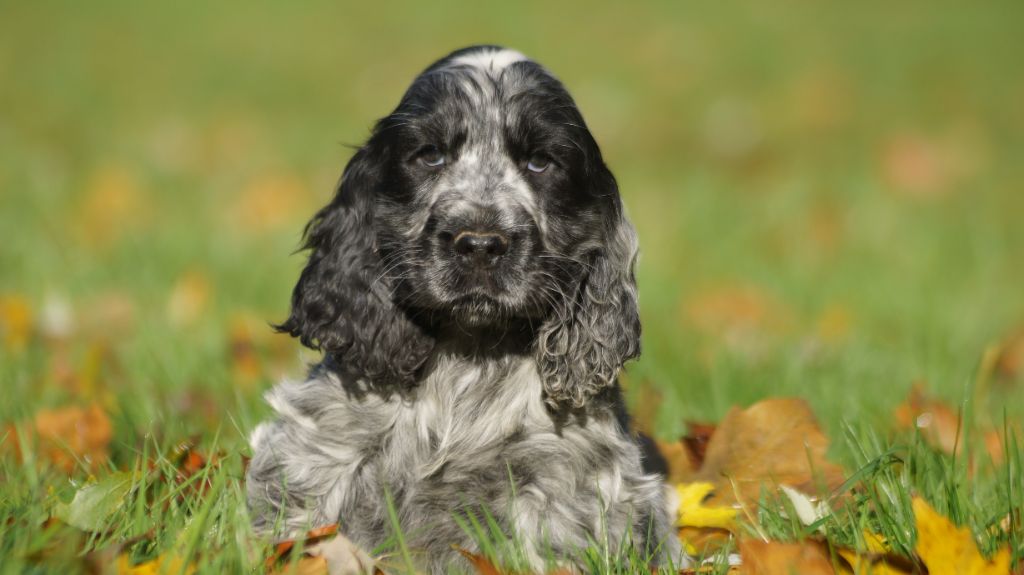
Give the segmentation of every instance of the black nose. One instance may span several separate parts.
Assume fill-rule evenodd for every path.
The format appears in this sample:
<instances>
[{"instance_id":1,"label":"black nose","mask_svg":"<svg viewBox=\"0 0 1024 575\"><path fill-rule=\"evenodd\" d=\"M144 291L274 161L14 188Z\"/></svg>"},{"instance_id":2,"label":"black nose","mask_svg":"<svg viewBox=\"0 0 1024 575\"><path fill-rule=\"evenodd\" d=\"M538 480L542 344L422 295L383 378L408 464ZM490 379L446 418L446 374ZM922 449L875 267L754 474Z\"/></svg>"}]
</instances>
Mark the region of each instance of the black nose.
<instances>
[{"instance_id":1,"label":"black nose","mask_svg":"<svg viewBox=\"0 0 1024 575\"><path fill-rule=\"evenodd\" d=\"M457 254L466 258L478 265L492 262L506 253L509 247L509 239L502 234L487 232L463 231L456 235L453 242L453 249Z\"/></svg>"}]
</instances>

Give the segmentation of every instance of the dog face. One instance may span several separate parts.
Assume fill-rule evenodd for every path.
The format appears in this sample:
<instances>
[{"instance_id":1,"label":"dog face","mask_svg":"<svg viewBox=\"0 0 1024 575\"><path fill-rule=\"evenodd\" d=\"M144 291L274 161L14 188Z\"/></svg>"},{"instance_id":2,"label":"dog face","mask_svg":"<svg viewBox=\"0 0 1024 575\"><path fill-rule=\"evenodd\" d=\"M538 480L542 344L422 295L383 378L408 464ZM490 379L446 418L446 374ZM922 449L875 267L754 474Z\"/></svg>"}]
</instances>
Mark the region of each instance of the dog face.
<instances>
[{"instance_id":1,"label":"dog face","mask_svg":"<svg viewBox=\"0 0 1024 575\"><path fill-rule=\"evenodd\" d=\"M533 347L541 372L550 380L549 397L581 405L587 395L611 383L622 363L639 352L639 331L632 268L636 248L634 231L623 215L616 184L574 102L560 82L539 65L514 51L491 47L475 47L453 53L428 68L413 83L394 112L378 122L369 141L356 153L344 172L337 196L308 225L306 246L313 252L293 295L292 315L280 328L331 354L340 364L373 381L410 384L436 342L438 324L497 330L523 320L538 326Z\"/></svg>"},{"instance_id":2,"label":"dog face","mask_svg":"<svg viewBox=\"0 0 1024 575\"><path fill-rule=\"evenodd\" d=\"M446 58L417 78L394 113L381 121L372 145L388 151L381 159L390 180L382 189L386 199L378 204L378 247L387 275L403 305L468 326L500 324L514 318L543 319L581 271L578 256L600 244L604 235L602 224L614 207L602 194L613 192L614 180L595 181L591 175L605 171L598 149L570 96L552 76L517 52L506 50L473 49Z\"/></svg>"}]
</instances>

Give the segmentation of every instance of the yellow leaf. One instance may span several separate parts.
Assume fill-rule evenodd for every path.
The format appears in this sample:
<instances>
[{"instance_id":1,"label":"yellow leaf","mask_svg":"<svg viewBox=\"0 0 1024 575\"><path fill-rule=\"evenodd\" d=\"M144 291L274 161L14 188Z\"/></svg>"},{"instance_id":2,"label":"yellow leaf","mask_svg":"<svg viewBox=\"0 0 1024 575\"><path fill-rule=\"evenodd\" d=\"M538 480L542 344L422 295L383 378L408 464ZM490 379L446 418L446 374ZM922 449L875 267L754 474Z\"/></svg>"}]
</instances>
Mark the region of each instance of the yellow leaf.
<instances>
[{"instance_id":1,"label":"yellow leaf","mask_svg":"<svg viewBox=\"0 0 1024 575\"><path fill-rule=\"evenodd\" d=\"M32 328L32 314L28 302L24 297L16 295L0 295L0 339L7 350L16 352L25 349L30 337Z\"/></svg>"},{"instance_id":2,"label":"yellow leaf","mask_svg":"<svg viewBox=\"0 0 1024 575\"><path fill-rule=\"evenodd\" d=\"M726 529L730 529L734 526L737 510L730 507L711 507L705 505L705 500L711 495L715 488L711 482L695 482L697 483L680 484L675 487L679 498L679 505L677 525L684 527L706 527Z\"/></svg>"},{"instance_id":3,"label":"yellow leaf","mask_svg":"<svg viewBox=\"0 0 1024 575\"><path fill-rule=\"evenodd\" d=\"M174 556L166 557L162 555L152 560L135 565L131 565L131 560L127 554L122 553L118 557L116 565L116 573L119 575L156 575L164 573L191 575L196 572L196 568L194 564L186 564L180 557Z\"/></svg>"},{"instance_id":4,"label":"yellow leaf","mask_svg":"<svg viewBox=\"0 0 1024 575\"><path fill-rule=\"evenodd\" d=\"M965 527L957 527L948 519L938 513L923 499L915 497L912 502L918 534L915 549L931 575L1009 575L1011 555L1008 548L1001 549L990 562L981 555L971 531Z\"/></svg>"}]
</instances>

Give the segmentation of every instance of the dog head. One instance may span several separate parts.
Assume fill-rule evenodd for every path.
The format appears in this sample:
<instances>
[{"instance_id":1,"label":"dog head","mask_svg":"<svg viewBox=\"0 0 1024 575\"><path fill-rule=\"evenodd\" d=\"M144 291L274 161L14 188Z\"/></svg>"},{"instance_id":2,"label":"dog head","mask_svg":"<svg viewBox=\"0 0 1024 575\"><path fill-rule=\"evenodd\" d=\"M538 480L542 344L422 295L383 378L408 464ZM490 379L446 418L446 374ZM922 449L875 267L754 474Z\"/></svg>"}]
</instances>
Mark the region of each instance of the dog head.
<instances>
[{"instance_id":1,"label":"dog head","mask_svg":"<svg viewBox=\"0 0 1024 575\"><path fill-rule=\"evenodd\" d=\"M394 111L377 123L368 141L355 154L343 172L335 198L307 224L305 246L312 253L293 293L291 315L279 328L333 357L337 364L381 385L410 386L435 345L440 324L496 332L512 324L535 326L531 344L550 405L582 406L590 396L613 383L623 363L639 354L639 324L633 268L636 251L636 234L624 215L615 180L571 96L553 75L518 52L489 45L457 51L429 67L416 78Z\"/></svg>"}]
</instances>

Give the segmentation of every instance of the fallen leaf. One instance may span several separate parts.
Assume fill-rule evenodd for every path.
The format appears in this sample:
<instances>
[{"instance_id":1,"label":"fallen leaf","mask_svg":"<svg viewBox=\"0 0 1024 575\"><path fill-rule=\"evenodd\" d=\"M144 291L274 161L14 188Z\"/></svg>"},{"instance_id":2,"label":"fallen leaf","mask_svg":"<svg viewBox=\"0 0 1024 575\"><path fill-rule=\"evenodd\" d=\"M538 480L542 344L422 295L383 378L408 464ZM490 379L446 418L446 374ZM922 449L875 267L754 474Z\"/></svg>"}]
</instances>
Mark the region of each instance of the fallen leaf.
<instances>
[{"instance_id":1,"label":"fallen leaf","mask_svg":"<svg viewBox=\"0 0 1024 575\"><path fill-rule=\"evenodd\" d=\"M734 526L738 511L733 507L710 506L705 504L716 488L710 481L676 485L676 490L679 505L677 523L680 527L700 527L715 528L731 530Z\"/></svg>"},{"instance_id":2,"label":"fallen leaf","mask_svg":"<svg viewBox=\"0 0 1024 575\"><path fill-rule=\"evenodd\" d=\"M946 196L978 172L987 161L987 142L981 129L966 123L947 134L930 135L909 131L904 131L893 134L883 143L880 160L882 178L895 193L918 199L933 199Z\"/></svg>"},{"instance_id":3,"label":"fallen leaf","mask_svg":"<svg viewBox=\"0 0 1024 575\"><path fill-rule=\"evenodd\" d=\"M767 542L755 539L741 539L738 544L743 563L740 572L749 575L813 575L834 574L835 570L827 548L823 543L815 541L804 541L795 543Z\"/></svg>"},{"instance_id":4,"label":"fallen leaf","mask_svg":"<svg viewBox=\"0 0 1024 575\"><path fill-rule=\"evenodd\" d=\"M466 550L459 547L454 547L472 566L478 575L506 575L503 571L497 568L490 560L483 556Z\"/></svg>"},{"instance_id":5,"label":"fallen leaf","mask_svg":"<svg viewBox=\"0 0 1024 575\"><path fill-rule=\"evenodd\" d=\"M672 485L690 481L703 462L705 456L707 444L716 427L714 424L694 422L687 422L689 432L679 440L668 441L652 438L658 452L666 462L667 468L666 481Z\"/></svg>"},{"instance_id":6,"label":"fallen leaf","mask_svg":"<svg viewBox=\"0 0 1024 575\"><path fill-rule=\"evenodd\" d=\"M706 336L735 352L755 357L761 355L772 338L786 332L791 322L791 314L782 303L759 289L751 286L719 286L696 293L685 302L683 310L685 320Z\"/></svg>"},{"instance_id":7,"label":"fallen leaf","mask_svg":"<svg viewBox=\"0 0 1024 575\"><path fill-rule=\"evenodd\" d=\"M696 469L692 464L685 445L682 441L665 441L653 439L655 445L658 451L665 460L667 467L667 472L666 481L671 484L677 484L687 481L692 477Z\"/></svg>"},{"instance_id":8,"label":"fallen leaf","mask_svg":"<svg viewBox=\"0 0 1024 575\"><path fill-rule=\"evenodd\" d=\"M709 441L703 466L696 475L696 479L715 483L717 488L709 503L718 506L727 506L733 503L745 504L758 501L763 487L773 488L778 485L788 485L809 494L821 495L819 487L830 490L841 484L844 477L843 469L826 459L829 442L820 429L812 412L803 400L781 398L761 401L744 410L733 408L720 423Z\"/></svg>"},{"instance_id":9,"label":"fallen leaf","mask_svg":"<svg viewBox=\"0 0 1024 575\"><path fill-rule=\"evenodd\" d=\"M254 338L255 327L249 317L237 314L230 320L229 333L229 347L232 376L235 385L247 389L253 388L263 372L260 360L257 354L256 345ZM262 324L265 329L266 324Z\"/></svg>"},{"instance_id":10,"label":"fallen leaf","mask_svg":"<svg viewBox=\"0 0 1024 575\"><path fill-rule=\"evenodd\" d=\"M109 458L108 448L113 436L112 425L106 413L95 403L86 408L75 406L51 410L41 410L35 416L32 428L29 432L26 442L38 455L68 473L72 472L80 461L91 469L95 469L106 463ZM12 443L19 458L23 456L20 444L16 441Z\"/></svg>"},{"instance_id":11,"label":"fallen leaf","mask_svg":"<svg viewBox=\"0 0 1024 575\"><path fill-rule=\"evenodd\" d=\"M837 553L850 565L851 570L854 575L910 575L924 572L923 566L915 560L894 554L886 539L879 535L866 530L862 532L865 550L861 552L853 549L843 548L837 549Z\"/></svg>"},{"instance_id":12,"label":"fallen leaf","mask_svg":"<svg viewBox=\"0 0 1024 575\"><path fill-rule=\"evenodd\" d=\"M899 429L906 430L917 429L928 444L944 453L953 454L963 436L960 417L953 409L940 401L926 395L922 386L919 382L913 386L906 401L897 407L894 413L894 418Z\"/></svg>"},{"instance_id":13,"label":"fallen leaf","mask_svg":"<svg viewBox=\"0 0 1024 575\"><path fill-rule=\"evenodd\" d=\"M303 556L293 562L289 562L276 569L267 572L271 575L332 575L329 570L327 559L320 556Z\"/></svg>"},{"instance_id":14,"label":"fallen leaf","mask_svg":"<svg viewBox=\"0 0 1024 575\"><path fill-rule=\"evenodd\" d=\"M1024 330L1020 330L1006 339L1000 346L998 357L996 361L996 372L1002 381L1007 381L1017 379L1024 373Z\"/></svg>"},{"instance_id":15,"label":"fallen leaf","mask_svg":"<svg viewBox=\"0 0 1024 575\"><path fill-rule=\"evenodd\" d=\"M19 352L25 349L32 333L33 323L31 308L27 299L18 295L9 294L0 296L0 340L6 350L13 352Z\"/></svg>"},{"instance_id":16,"label":"fallen leaf","mask_svg":"<svg viewBox=\"0 0 1024 575\"><path fill-rule=\"evenodd\" d=\"M67 504L58 504L54 513L61 521L84 531L99 532L105 530L112 515L121 507L133 484L132 474L121 472L116 472L103 477L97 481L85 485L77 490L72 501Z\"/></svg>"},{"instance_id":17,"label":"fallen leaf","mask_svg":"<svg viewBox=\"0 0 1024 575\"><path fill-rule=\"evenodd\" d=\"M695 557L709 557L713 556L728 546L734 540L734 536L730 530L715 528L681 527L678 531L678 537L688 555Z\"/></svg>"},{"instance_id":18,"label":"fallen leaf","mask_svg":"<svg viewBox=\"0 0 1024 575\"><path fill-rule=\"evenodd\" d=\"M912 502L917 530L917 539L915 550L928 570L929 575L1010 575L1011 550L1007 547L1001 548L990 561L982 556L972 533L968 528L955 526L951 521L937 512L925 501L919 497L914 497Z\"/></svg>"},{"instance_id":19,"label":"fallen leaf","mask_svg":"<svg viewBox=\"0 0 1024 575\"><path fill-rule=\"evenodd\" d=\"M334 536L338 533L339 524L331 524L313 529L307 532L301 540L306 545ZM276 544L272 555L266 561L266 568L269 569L288 556L295 547L298 540L283 540Z\"/></svg>"},{"instance_id":20,"label":"fallen leaf","mask_svg":"<svg viewBox=\"0 0 1024 575\"><path fill-rule=\"evenodd\" d=\"M161 555L155 559L132 565L130 557L126 554L120 554L116 563L116 571L118 575L155 575L166 574L191 575L197 571L195 563L187 563L180 557L174 555L168 556Z\"/></svg>"},{"instance_id":21,"label":"fallen leaf","mask_svg":"<svg viewBox=\"0 0 1024 575\"><path fill-rule=\"evenodd\" d=\"M707 447L718 425L710 423L692 422L687 422L688 430L688 434L681 439L686 448L686 453L691 465L695 468L700 468L703 464L706 457Z\"/></svg>"},{"instance_id":22,"label":"fallen leaf","mask_svg":"<svg viewBox=\"0 0 1024 575\"><path fill-rule=\"evenodd\" d=\"M786 485L780 485L781 490L789 500L802 524L806 526L811 526L825 517L831 514L831 510L828 506L827 502L822 501L818 498L814 498Z\"/></svg>"}]
</instances>

